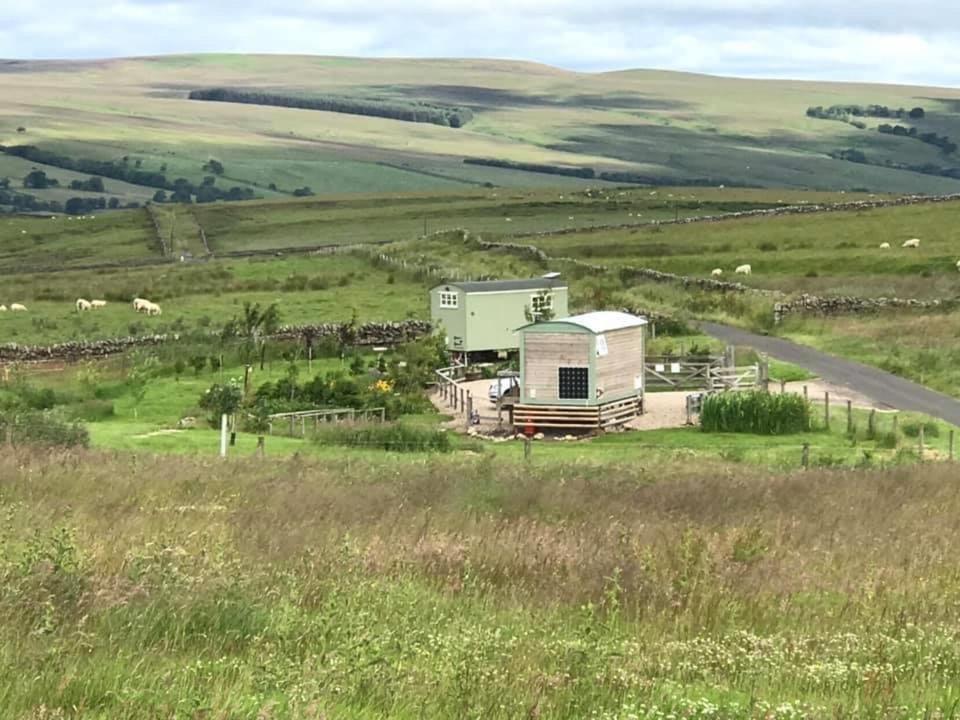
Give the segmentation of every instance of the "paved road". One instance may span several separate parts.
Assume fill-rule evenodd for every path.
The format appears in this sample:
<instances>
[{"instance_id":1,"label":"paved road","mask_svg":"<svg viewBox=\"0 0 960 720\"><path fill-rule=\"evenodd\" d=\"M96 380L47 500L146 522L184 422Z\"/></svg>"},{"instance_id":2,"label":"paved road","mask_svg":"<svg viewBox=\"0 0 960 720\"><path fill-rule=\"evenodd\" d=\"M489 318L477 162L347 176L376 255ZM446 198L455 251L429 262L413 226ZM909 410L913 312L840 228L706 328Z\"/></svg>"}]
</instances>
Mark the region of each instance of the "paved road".
<instances>
[{"instance_id":1,"label":"paved road","mask_svg":"<svg viewBox=\"0 0 960 720\"><path fill-rule=\"evenodd\" d=\"M706 334L733 345L751 347L778 359L798 365L816 374L828 382L845 386L878 402L900 410L921 412L956 425L960 425L960 401L879 369L841 358L779 338L759 335L733 327L705 322L700 325Z\"/></svg>"}]
</instances>

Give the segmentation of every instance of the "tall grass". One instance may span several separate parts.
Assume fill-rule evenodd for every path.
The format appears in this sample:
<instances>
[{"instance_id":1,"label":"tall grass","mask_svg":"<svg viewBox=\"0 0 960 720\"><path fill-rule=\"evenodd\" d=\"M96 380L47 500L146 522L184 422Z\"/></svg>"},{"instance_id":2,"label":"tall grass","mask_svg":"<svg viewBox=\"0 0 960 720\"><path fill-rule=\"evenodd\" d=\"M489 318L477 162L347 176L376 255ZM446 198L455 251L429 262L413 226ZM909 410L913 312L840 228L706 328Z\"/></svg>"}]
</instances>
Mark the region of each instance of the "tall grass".
<instances>
[{"instance_id":1,"label":"tall grass","mask_svg":"<svg viewBox=\"0 0 960 720\"><path fill-rule=\"evenodd\" d=\"M322 444L385 450L397 452L451 452L452 446L448 432L431 427L426 427L400 422L389 423L342 423L319 426L314 435L316 441Z\"/></svg>"},{"instance_id":2,"label":"tall grass","mask_svg":"<svg viewBox=\"0 0 960 720\"><path fill-rule=\"evenodd\" d=\"M707 396L704 400L700 416L701 428L706 432L726 432L768 435L779 435L806 432L811 429L811 412L809 404L802 396L791 394L774 394L757 391L719 393Z\"/></svg>"}]
</instances>

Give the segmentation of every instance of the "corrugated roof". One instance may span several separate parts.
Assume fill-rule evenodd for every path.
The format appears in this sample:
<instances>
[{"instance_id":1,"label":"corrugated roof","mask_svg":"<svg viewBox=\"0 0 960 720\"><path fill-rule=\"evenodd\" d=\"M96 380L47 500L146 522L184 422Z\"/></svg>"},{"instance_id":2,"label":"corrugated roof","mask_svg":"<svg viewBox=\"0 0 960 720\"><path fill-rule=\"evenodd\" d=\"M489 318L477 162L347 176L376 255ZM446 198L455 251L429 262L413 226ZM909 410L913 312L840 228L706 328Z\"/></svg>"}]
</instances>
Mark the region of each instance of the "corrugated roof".
<instances>
[{"instance_id":1,"label":"corrugated roof","mask_svg":"<svg viewBox=\"0 0 960 720\"><path fill-rule=\"evenodd\" d=\"M533 278L531 279L507 280L454 282L445 283L437 287L451 286L459 288L465 292L472 293L549 289L567 287L566 282L555 278Z\"/></svg>"},{"instance_id":2,"label":"corrugated roof","mask_svg":"<svg viewBox=\"0 0 960 720\"><path fill-rule=\"evenodd\" d=\"M645 325L647 324L647 320L643 318L619 311L597 311L553 320L552 322L566 323L580 326L596 334Z\"/></svg>"}]
</instances>

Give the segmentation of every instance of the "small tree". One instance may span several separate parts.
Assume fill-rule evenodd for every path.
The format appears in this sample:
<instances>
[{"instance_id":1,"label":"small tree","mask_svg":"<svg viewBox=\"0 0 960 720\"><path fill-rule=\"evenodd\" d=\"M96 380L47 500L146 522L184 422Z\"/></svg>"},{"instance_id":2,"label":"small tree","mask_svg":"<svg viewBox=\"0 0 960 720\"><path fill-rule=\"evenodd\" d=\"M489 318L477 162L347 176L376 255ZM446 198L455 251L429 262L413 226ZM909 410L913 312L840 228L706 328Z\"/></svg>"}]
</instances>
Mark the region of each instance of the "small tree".
<instances>
[{"instance_id":1,"label":"small tree","mask_svg":"<svg viewBox=\"0 0 960 720\"><path fill-rule=\"evenodd\" d=\"M233 415L240 408L242 401L242 389L234 379L225 384L213 384L201 397L198 404L201 409L208 411L211 426L219 427L221 415Z\"/></svg>"},{"instance_id":2,"label":"small tree","mask_svg":"<svg viewBox=\"0 0 960 720\"><path fill-rule=\"evenodd\" d=\"M219 161L211 158L211 159L201 167L205 171L213 173L215 175L223 175L225 171L223 164Z\"/></svg>"},{"instance_id":3,"label":"small tree","mask_svg":"<svg viewBox=\"0 0 960 720\"><path fill-rule=\"evenodd\" d=\"M253 433L257 435L257 454L262 458L265 453L265 437L270 429L270 410L268 404L265 400L258 398L254 403L250 405L245 420L245 429L249 432Z\"/></svg>"},{"instance_id":4,"label":"small tree","mask_svg":"<svg viewBox=\"0 0 960 720\"><path fill-rule=\"evenodd\" d=\"M149 381L158 362L156 356L150 355L133 357L132 366L127 377L127 384L134 406L134 418L138 420L138 409L146 394Z\"/></svg>"},{"instance_id":5,"label":"small tree","mask_svg":"<svg viewBox=\"0 0 960 720\"><path fill-rule=\"evenodd\" d=\"M205 355L195 355L190 358L190 364L193 369L196 377L202 371L207 364L208 360Z\"/></svg>"},{"instance_id":6,"label":"small tree","mask_svg":"<svg viewBox=\"0 0 960 720\"><path fill-rule=\"evenodd\" d=\"M108 209L115 209L119 208L120 204L120 200L116 197L111 197L108 202Z\"/></svg>"},{"instance_id":7,"label":"small tree","mask_svg":"<svg viewBox=\"0 0 960 720\"><path fill-rule=\"evenodd\" d=\"M152 198L154 202L160 203L164 203L168 201L167 193L163 190L157 190L154 194Z\"/></svg>"},{"instance_id":8,"label":"small tree","mask_svg":"<svg viewBox=\"0 0 960 720\"><path fill-rule=\"evenodd\" d=\"M23 183L24 188L39 189L45 189L49 187L51 183L45 172L41 170L33 170L25 176Z\"/></svg>"}]
</instances>

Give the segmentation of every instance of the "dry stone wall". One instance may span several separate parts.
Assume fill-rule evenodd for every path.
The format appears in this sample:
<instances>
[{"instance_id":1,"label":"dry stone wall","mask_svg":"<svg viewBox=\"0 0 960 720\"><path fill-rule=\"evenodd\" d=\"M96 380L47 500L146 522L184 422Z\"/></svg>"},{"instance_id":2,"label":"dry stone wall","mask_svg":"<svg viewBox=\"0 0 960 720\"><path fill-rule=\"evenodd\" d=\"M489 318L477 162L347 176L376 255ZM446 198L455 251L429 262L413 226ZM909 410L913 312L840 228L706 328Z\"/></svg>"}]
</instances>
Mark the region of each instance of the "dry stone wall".
<instances>
[{"instance_id":1,"label":"dry stone wall","mask_svg":"<svg viewBox=\"0 0 960 720\"><path fill-rule=\"evenodd\" d=\"M950 311L960 306L960 299L944 299L924 300L897 298L864 298L849 296L822 297L804 294L797 298L786 302L779 302L774 304L774 320L778 325L787 315L798 314L827 316L846 314L876 314L884 311L905 309L925 311Z\"/></svg>"},{"instance_id":2,"label":"dry stone wall","mask_svg":"<svg viewBox=\"0 0 960 720\"><path fill-rule=\"evenodd\" d=\"M73 361L101 358L122 353L133 348L154 346L179 340L181 336L160 334L117 338L92 341L74 341L49 345L34 345L6 344L0 345L0 362ZM414 340L427 335L433 330L430 322L419 320L409 320L400 322L368 323L352 327L343 323L282 326L273 338L288 340L304 338L320 339L327 338L349 339L352 344L365 346L380 345L394 345Z\"/></svg>"}]
</instances>

